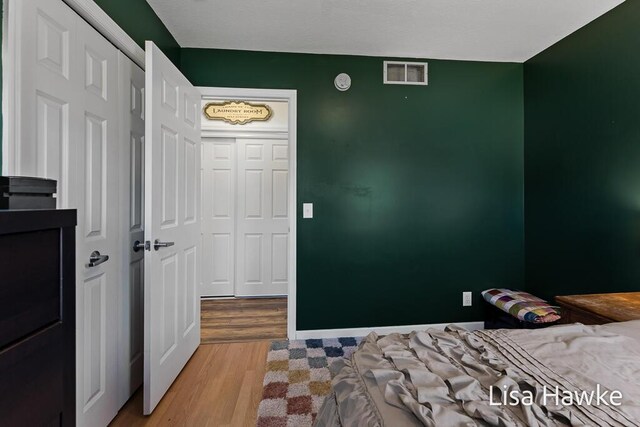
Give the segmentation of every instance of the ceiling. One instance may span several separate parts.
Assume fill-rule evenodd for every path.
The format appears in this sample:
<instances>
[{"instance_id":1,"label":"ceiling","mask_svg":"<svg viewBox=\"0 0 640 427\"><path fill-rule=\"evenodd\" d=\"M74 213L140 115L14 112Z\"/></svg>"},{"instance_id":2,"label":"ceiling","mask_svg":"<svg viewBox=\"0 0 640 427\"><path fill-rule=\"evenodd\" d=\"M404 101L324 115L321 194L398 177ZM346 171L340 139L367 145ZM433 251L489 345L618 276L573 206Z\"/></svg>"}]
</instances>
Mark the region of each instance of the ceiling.
<instances>
[{"instance_id":1,"label":"ceiling","mask_svg":"<svg viewBox=\"0 0 640 427\"><path fill-rule=\"evenodd\" d=\"M192 47L267 51L402 57L509 62L523 62L620 4L625 0L147 0L182 47Z\"/></svg>"}]
</instances>

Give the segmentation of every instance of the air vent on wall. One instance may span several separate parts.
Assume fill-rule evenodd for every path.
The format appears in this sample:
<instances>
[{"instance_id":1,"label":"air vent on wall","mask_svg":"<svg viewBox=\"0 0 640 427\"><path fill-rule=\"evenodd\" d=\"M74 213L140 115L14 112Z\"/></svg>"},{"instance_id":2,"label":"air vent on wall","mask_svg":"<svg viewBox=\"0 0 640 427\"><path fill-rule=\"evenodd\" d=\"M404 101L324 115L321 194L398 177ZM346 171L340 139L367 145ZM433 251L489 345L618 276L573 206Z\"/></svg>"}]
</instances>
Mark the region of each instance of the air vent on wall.
<instances>
[{"instance_id":1,"label":"air vent on wall","mask_svg":"<svg viewBox=\"0 0 640 427\"><path fill-rule=\"evenodd\" d=\"M384 84L391 84L418 85L428 85L428 63L407 62L384 61Z\"/></svg>"}]
</instances>

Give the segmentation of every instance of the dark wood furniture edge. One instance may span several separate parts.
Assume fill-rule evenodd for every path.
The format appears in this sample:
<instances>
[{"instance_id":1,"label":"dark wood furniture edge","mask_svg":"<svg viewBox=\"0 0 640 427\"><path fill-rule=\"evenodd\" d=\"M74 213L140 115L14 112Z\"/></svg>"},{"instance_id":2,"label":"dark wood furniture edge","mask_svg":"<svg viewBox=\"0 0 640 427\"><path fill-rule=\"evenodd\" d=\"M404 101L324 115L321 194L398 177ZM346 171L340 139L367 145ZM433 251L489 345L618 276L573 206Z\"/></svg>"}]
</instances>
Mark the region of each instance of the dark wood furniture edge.
<instances>
[{"instance_id":1,"label":"dark wood furniture edge","mask_svg":"<svg viewBox=\"0 0 640 427\"><path fill-rule=\"evenodd\" d=\"M619 292L555 296L556 303L562 307L567 314L574 313L578 317L582 319L588 317L591 324L598 323L598 324L614 322L621 322L640 319L640 292ZM564 323L572 323L570 319Z\"/></svg>"},{"instance_id":2,"label":"dark wood furniture edge","mask_svg":"<svg viewBox=\"0 0 640 427\"><path fill-rule=\"evenodd\" d=\"M62 310L63 320L67 324L64 332L65 350L65 358L66 362L64 374L64 392L65 396L62 426L76 426L76 336L76 305L76 230L77 214L75 210L71 210L69 215L71 223L64 225L61 229L61 269L62 279L64 283L63 296L64 305Z\"/></svg>"},{"instance_id":3,"label":"dark wood furniture edge","mask_svg":"<svg viewBox=\"0 0 640 427\"><path fill-rule=\"evenodd\" d=\"M560 300L556 297L556 304L561 308L561 317L560 324L567 324L579 322L585 324L602 324L615 322L615 320L602 316L566 302Z\"/></svg>"},{"instance_id":4,"label":"dark wood furniture edge","mask_svg":"<svg viewBox=\"0 0 640 427\"><path fill-rule=\"evenodd\" d=\"M13 213L10 215L4 216L0 222L0 234L39 230L54 229L58 229L66 227L75 227L77 223L77 214L75 209L68 209L66 210L20 210L2 211ZM34 222L38 223L37 227L33 226ZM73 245L75 254L75 239Z\"/></svg>"},{"instance_id":5,"label":"dark wood furniture edge","mask_svg":"<svg viewBox=\"0 0 640 427\"><path fill-rule=\"evenodd\" d=\"M76 377L75 326L76 322L75 310L76 271L75 267L76 259L75 236L77 220L77 211L73 209L67 210L2 210L2 215L0 221L0 235L56 229L60 231L60 279L63 284L62 295L62 320L64 324L62 338L64 344L63 393L63 413L61 421L62 426L76 426ZM32 336L39 336L48 329L44 329ZM38 248L33 248L35 253ZM54 325L47 327L51 329Z\"/></svg>"}]
</instances>

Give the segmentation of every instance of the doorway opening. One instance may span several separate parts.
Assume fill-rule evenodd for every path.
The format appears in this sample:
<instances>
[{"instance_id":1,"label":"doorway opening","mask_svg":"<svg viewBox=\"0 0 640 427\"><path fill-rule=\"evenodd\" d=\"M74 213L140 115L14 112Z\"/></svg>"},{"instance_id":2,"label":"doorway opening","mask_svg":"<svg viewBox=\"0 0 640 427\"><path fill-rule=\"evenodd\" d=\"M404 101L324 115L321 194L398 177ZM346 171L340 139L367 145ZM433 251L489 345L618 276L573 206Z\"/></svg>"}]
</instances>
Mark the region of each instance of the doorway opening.
<instances>
[{"instance_id":1,"label":"doorway opening","mask_svg":"<svg viewBox=\"0 0 640 427\"><path fill-rule=\"evenodd\" d=\"M236 342L266 339L293 338L295 333L295 275L296 269L295 246L296 194L295 190L296 174L296 91L222 88L201 88L203 111L209 103L241 102L266 106L271 113L268 119L239 124L221 120L212 120L203 113L201 122L202 134L201 193L201 251L202 343Z\"/></svg>"}]
</instances>

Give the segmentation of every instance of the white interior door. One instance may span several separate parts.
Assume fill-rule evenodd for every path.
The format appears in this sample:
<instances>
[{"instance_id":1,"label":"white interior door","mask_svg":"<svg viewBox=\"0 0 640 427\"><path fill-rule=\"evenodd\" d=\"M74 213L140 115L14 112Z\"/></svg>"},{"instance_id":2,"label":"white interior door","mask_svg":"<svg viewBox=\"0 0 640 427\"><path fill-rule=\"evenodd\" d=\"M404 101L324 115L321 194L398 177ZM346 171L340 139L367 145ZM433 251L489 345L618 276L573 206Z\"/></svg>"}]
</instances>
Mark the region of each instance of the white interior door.
<instances>
[{"instance_id":1,"label":"white interior door","mask_svg":"<svg viewBox=\"0 0 640 427\"><path fill-rule=\"evenodd\" d=\"M78 225L76 231L76 397L77 425L106 426L117 412L117 343L118 323L117 298L121 274L119 216L119 154L118 73L117 50L65 4L61 1L41 0L12 1L16 18L10 33L16 40L16 72L19 77L15 90L19 112L15 115L16 141L12 174L47 177L58 180L58 207L78 209Z\"/></svg>"},{"instance_id":2,"label":"white interior door","mask_svg":"<svg viewBox=\"0 0 640 427\"><path fill-rule=\"evenodd\" d=\"M202 277L201 296L234 296L235 255L235 235L236 157L236 148L235 139L223 138L205 138L202 144L202 257Z\"/></svg>"},{"instance_id":3,"label":"white interior door","mask_svg":"<svg viewBox=\"0 0 640 427\"><path fill-rule=\"evenodd\" d=\"M289 222L288 166L289 148L287 139L237 139L238 161L237 184L237 215L236 296L286 295L288 290Z\"/></svg>"},{"instance_id":4,"label":"white interior door","mask_svg":"<svg viewBox=\"0 0 640 427\"><path fill-rule=\"evenodd\" d=\"M121 52L118 52L120 82L121 138L122 145L121 156L121 181L120 186L121 230L123 234L123 246L120 252L123 267L118 306L120 311L119 354L119 404L121 407L142 383L143 375L143 305L144 250L134 250L134 242L144 242L144 202L143 198L144 182L144 115L144 94L145 72Z\"/></svg>"},{"instance_id":5,"label":"white interior door","mask_svg":"<svg viewBox=\"0 0 640 427\"><path fill-rule=\"evenodd\" d=\"M199 116L200 94L152 42L146 42L146 56L145 185L145 238L152 246L146 254L144 269L144 387L143 409L145 414L151 413L200 343L199 265L200 227L200 120Z\"/></svg>"}]
</instances>

